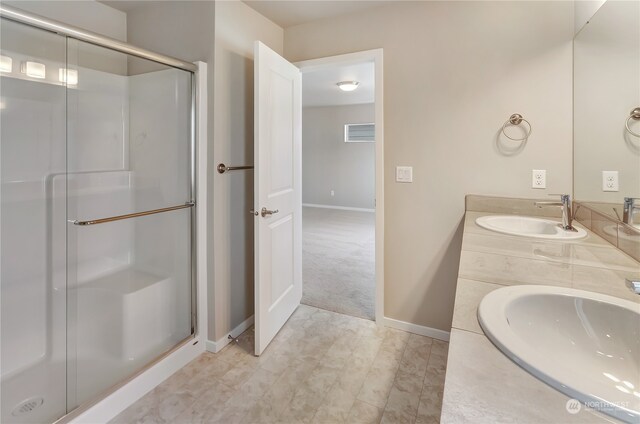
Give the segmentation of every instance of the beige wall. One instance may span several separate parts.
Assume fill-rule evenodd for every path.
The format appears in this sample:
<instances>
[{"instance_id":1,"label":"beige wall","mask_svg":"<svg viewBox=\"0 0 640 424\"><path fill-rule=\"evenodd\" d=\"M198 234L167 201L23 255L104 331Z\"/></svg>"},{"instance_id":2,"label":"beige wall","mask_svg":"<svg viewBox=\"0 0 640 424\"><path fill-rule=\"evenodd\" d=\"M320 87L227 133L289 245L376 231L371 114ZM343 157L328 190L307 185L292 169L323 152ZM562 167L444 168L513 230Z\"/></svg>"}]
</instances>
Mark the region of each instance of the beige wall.
<instances>
[{"instance_id":1,"label":"beige wall","mask_svg":"<svg viewBox=\"0 0 640 424\"><path fill-rule=\"evenodd\" d=\"M127 17L124 12L114 9L96 1L87 0L83 1L53 1L49 0L31 1L18 0L4 1L1 3L14 7L58 21L117 39L123 41L127 41Z\"/></svg>"},{"instance_id":2,"label":"beige wall","mask_svg":"<svg viewBox=\"0 0 640 424\"><path fill-rule=\"evenodd\" d=\"M315 107L304 107L302 113L302 168L303 182L302 195L303 203L372 209L375 207L375 143L344 143L344 125L351 123L371 123L375 121L374 104L354 105ZM334 197L329 193L334 189Z\"/></svg>"},{"instance_id":3,"label":"beige wall","mask_svg":"<svg viewBox=\"0 0 640 424\"><path fill-rule=\"evenodd\" d=\"M228 165L238 165L253 164L253 42L258 39L281 55L283 50L283 29L239 1L216 1L215 44L215 93L213 134L214 138L213 153L216 164L222 162ZM215 318L209 325L209 339L218 340L226 336L229 331L253 315L254 294L253 218L248 212L253 206L253 171L236 171L224 174L213 173L214 250L214 269L215 291L211 289L210 308L214 302Z\"/></svg>"},{"instance_id":4,"label":"beige wall","mask_svg":"<svg viewBox=\"0 0 640 424\"><path fill-rule=\"evenodd\" d=\"M208 63L209 80L213 80L213 61L214 51L213 47L215 14L213 2L150 0L128 12L128 42L137 46L187 61L193 62L199 60ZM129 74L132 75L153 70L153 64L147 61L143 61L132 57L129 61ZM213 118L212 105L213 101L210 99L209 117ZM209 86L209 95L213 97L213 89Z\"/></svg>"},{"instance_id":5,"label":"beige wall","mask_svg":"<svg viewBox=\"0 0 640 424\"><path fill-rule=\"evenodd\" d=\"M290 62L376 48L384 48L385 179L385 315L391 318L448 331L450 327L460 249L465 194L472 193L524 197L544 197L547 193L572 192L572 39L574 31L573 3L569 2L400 2L352 15L326 19L285 29L285 56ZM533 134L523 149L499 136L500 128L509 115L516 112L524 115L533 124ZM414 166L414 181L411 185L394 183L394 168L398 165ZM547 190L531 190L531 169L547 169Z\"/></svg>"}]
</instances>

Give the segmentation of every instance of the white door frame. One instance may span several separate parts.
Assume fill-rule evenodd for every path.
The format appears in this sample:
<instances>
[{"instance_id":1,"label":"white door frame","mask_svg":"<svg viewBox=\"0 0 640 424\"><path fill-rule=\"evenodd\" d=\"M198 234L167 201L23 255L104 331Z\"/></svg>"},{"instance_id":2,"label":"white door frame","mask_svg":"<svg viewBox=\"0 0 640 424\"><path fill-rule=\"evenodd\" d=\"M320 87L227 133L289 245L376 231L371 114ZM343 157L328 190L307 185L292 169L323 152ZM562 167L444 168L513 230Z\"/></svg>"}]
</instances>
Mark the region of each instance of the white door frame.
<instances>
[{"instance_id":1,"label":"white door frame","mask_svg":"<svg viewBox=\"0 0 640 424\"><path fill-rule=\"evenodd\" d=\"M375 74L375 191L376 196L375 213L375 320L378 325L384 325L384 137L383 96L384 92L383 81L383 49L376 49L334 56L302 61L293 63L304 73L339 66L344 66L370 62L374 64Z\"/></svg>"}]
</instances>

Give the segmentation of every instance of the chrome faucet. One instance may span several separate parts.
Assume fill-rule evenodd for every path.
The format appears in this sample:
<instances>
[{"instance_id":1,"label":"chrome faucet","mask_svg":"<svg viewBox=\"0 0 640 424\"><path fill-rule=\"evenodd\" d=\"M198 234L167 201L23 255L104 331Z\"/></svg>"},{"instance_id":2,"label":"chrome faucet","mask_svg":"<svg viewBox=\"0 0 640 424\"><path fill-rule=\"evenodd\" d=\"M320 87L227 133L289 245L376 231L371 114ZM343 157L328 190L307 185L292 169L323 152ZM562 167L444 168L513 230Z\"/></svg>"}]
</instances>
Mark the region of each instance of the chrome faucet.
<instances>
[{"instance_id":1,"label":"chrome faucet","mask_svg":"<svg viewBox=\"0 0 640 424\"><path fill-rule=\"evenodd\" d=\"M540 208L546 206L558 206L562 207L563 214L562 215L562 221L561 228L567 231L577 231L572 225L573 217L571 200L569 194L559 194L560 198L560 202L535 202L535 205Z\"/></svg>"},{"instance_id":2,"label":"chrome faucet","mask_svg":"<svg viewBox=\"0 0 640 424\"><path fill-rule=\"evenodd\" d=\"M629 225L634 225L633 215L636 210L640 209L640 207L637 203L640 199L637 198L625 197L623 207L623 222Z\"/></svg>"},{"instance_id":3,"label":"chrome faucet","mask_svg":"<svg viewBox=\"0 0 640 424\"><path fill-rule=\"evenodd\" d=\"M632 279L626 279L625 281L628 288L633 292L638 295L640 295L640 279L634 278Z\"/></svg>"}]
</instances>

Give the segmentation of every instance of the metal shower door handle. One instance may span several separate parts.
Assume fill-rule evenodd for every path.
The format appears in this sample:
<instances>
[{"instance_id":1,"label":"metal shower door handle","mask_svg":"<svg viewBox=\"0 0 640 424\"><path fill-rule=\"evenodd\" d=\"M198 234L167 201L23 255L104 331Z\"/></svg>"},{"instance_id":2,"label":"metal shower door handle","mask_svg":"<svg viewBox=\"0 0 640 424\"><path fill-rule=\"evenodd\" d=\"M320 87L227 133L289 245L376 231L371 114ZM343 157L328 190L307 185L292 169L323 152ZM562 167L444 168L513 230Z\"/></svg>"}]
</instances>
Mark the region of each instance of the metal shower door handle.
<instances>
[{"instance_id":1,"label":"metal shower door handle","mask_svg":"<svg viewBox=\"0 0 640 424\"><path fill-rule=\"evenodd\" d=\"M263 207L261 210L261 215L262 217L266 217L267 215L271 215L275 214L279 212L279 210L267 210L266 207Z\"/></svg>"}]
</instances>

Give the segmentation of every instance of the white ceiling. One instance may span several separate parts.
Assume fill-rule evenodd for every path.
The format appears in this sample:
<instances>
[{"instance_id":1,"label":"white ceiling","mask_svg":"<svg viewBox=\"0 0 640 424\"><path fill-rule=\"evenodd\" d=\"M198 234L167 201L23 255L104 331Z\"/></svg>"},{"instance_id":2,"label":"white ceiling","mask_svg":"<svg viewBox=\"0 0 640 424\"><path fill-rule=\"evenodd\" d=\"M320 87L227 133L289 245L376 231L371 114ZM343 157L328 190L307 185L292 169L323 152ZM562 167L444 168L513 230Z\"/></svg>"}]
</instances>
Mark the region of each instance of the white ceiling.
<instances>
[{"instance_id":1,"label":"white ceiling","mask_svg":"<svg viewBox=\"0 0 640 424\"><path fill-rule=\"evenodd\" d=\"M392 0L275 0L244 0L244 3L283 28L301 24L324 18L353 13L395 2ZM159 1L157 0L102 0L98 2L127 13L140 7L150 1Z\"/></svg>"},{"instance_id":2,"label":"white ceiling","mask_svg":"<svg viewBox=\"0 0 640 424\"><path fill-rule=\"evenodd\" d=\"M303 74L303 106L326 106L374 103L374 67L373 63L360 64L319 70ZM327 17L360 11L393 2L385 0L352 1L316 0L293 0L281 1L259 0L257 1L245 1L249 6L281 26L286 27ZM101 0L102 3L127 13L144 5L151 0ZM353 81L361 82L359 86L354 92L344 92L337 87L336 83L342 81Z\"/></svg>"},{"instance_id":3,"label":"white ceiling","mask_svg":"<svg viewBox=\"0 0 640 424\"><path fill-rule=\"evenodd\" d=\"M370 103L374 102L375 87L374 80L374 63L363 63L361 64L330 68L309 72L302 73L302 102L304 107L309 106L324 106L358 104ZM336 84L341 81L357 81L360 83L357 89L351 92L345 92L339 89Z\"/></svg>"},{"instance_id":4,"label":"white ceiling","mask_svg":"<svg viewBox=\"0 0 640 424\"><path fill-rule=\"evenodd\" d=\"M121 11L127 13L139 7L152 0L100 0L99 2L104 4L108 6Z\"/></svg>"},{"instance_id":5,"label":"white ceiling","mask_svg":"<svg viewBox=\"0 0 640 424\"><path fill-rule=\"evenodd\" d=\"M340 15L353 13L388 4L394 2L391 0L364 0L356 1L344 0L340 1L330 0L281 0L277 1L267 0L243 0L246 4L281 27L285 28L321 19Z\"/></svg>"}]
</instances>

